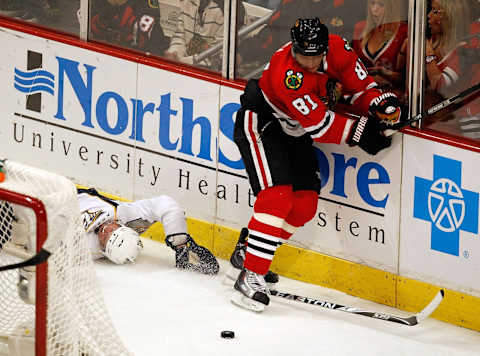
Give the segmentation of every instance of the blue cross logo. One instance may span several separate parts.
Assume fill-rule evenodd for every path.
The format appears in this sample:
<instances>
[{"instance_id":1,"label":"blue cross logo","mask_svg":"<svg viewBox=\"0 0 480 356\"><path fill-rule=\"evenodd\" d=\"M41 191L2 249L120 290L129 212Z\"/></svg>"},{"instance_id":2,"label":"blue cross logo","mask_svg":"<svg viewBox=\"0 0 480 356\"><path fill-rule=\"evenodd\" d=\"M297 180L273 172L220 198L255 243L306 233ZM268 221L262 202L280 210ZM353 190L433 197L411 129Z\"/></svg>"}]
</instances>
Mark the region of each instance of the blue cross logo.
<instances>
[{"instance_id":1,"label":"blue cross logo","mask_svg":"<svg viewBox=\"0 0 480 356\"><path fill-rule=\"evenodd\" d=\"M431 223L431 249L437 251L457 256L459 255L460 230L476 234L478 233L479 193L461 189L461 182L462 162L434 155L433 166L433 180L415 177L414 200L414 217Z\"/></svg>"}]
</instances>

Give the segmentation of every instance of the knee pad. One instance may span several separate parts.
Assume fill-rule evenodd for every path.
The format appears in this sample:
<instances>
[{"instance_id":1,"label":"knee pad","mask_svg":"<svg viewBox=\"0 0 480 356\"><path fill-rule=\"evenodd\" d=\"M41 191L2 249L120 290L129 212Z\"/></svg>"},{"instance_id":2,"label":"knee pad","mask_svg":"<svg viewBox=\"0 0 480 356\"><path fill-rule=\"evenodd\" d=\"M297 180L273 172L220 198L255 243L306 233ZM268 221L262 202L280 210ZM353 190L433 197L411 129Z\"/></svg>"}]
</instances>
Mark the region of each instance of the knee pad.
<instances>
[{"instance_id":1,"label":"knee pad","mask_svg":"<svg viewBox=\"0 0 480 356\"><path fill-rule=\"evenodd\" d=\"M293 226L298 227L302 226L312 219L315 215L317 210L318 202L318 196L317 192L309 190L302 190L293 192L293 206L289 215L287 216L286 221L289 224Z\"/></svg>"},{"instance_id":2,"label":"knee pad","mask_svg":"<svg viewBox=\"0 0 480 356\"><path fill-rule=\"evenodd\" d=\"M279 218L285 219L291 211L294 205L294 196L291 185L282 185L278 186L271 187L261 191L257 196L254 206L254 213L263 213L275 216Z\"/></svg>"}]
</instances>

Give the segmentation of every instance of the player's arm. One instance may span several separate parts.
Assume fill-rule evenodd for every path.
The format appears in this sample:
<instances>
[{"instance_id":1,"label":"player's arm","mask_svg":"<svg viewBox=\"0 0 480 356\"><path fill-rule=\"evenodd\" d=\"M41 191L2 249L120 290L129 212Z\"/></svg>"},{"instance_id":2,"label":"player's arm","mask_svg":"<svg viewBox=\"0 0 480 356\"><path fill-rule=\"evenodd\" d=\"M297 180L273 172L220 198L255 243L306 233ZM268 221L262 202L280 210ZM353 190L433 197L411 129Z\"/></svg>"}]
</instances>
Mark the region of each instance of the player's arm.
<instances>
[{"instance_id":1,"label":"player's arm","mask_svg":"<svg viewBox=\"0 0 480 356\"><path fill-rule=\"evenodd\" d=\"M365 66L357 55L349 45L348 42L337 37L333 42L330 50L335 52L334 71L337 78L341 83L343 91L345 94L343 98L348 104L355 108L355 111L364 116L372 116L385 125L395 125L400 119L401 114L400 103L397 97L394 93L388 91L384 92L379 88L373 77L369 75Z\"/></svg>"},{"instance_id":2,"label":"player's arm","mask_svg":"<svg viewBox=\"0 0 480 356\"><path fill-rule=\"evenodd\" d=\"M139 200L134 202L124 202L120 203L117 209L117 213L119 221L133 228L142 226L147 228L152 224L156 222L162 223L166 236L173 234L183 233L187 233L187 229L185 215L183 208L172 198L166 195L161 195L153 198Z\"/></svg>"},{"instance_id":3,"label":"player's arm","mask_svg":"<svg viewBox=\"0 0 480 356\"><path fill-rule=\"evenodd\" d=\"M347 133L348 133L353 122L353 120L346 118L344 115L338 114L328 109L325 99L320 97L314 92L297 91L289 91L283 99L292 114L293 118L300 123L300 124L313 140L320 143L335 143L339 144L345 142Z\"/></svg>"},{"instance_id":4,"label":"player's arm","mask_svg":"<svg viewBox=\"0 0 480 356\"><path fill-rule=\"evenodd\" d=\"M292 100L292 104L303 116L296 115L296 118L315 142L322 143L346 143L351 146L357 146L369 154L374 155L391 145L391 138L383 135L381 123L375 118L365 116L357 120L350 119L340 113L336 113L327 109L325 104L315 95L309 93Z\"/></svg>"},{"instance_id":5,"label":"player's arm","mask_svg":"<svg viewBox=\"0 0 480 356\"><path fill-rule=\"evenodd\" d=\"M135 221L142 220L152 222L161 222L163 226L166 238L166 245L173 249L175 253L176 267L182 269L191 270L210 275L219 273L219 265L213 254L206 248L197 244L193 238L188 234L184 210L180 206L173 198L165 195L161 195L153 198L141 200L129 203L121 203L117 208L120 221L125 221L127 226Z\"/></svg>"}]
</instances>

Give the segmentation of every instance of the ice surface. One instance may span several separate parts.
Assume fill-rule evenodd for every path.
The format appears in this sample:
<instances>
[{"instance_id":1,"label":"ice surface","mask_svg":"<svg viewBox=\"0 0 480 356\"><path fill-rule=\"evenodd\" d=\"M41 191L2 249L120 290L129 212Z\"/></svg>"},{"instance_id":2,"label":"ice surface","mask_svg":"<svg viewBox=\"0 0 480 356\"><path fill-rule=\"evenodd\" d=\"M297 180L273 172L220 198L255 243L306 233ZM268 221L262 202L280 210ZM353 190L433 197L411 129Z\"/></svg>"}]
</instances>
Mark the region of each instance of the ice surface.
<instances>
[{"instance_id":1,"label":"ice surface","mask_svg":"<svg viewBox=\"0 0 480 356\"><path fill-rule=\"evenodd\" d=\"M444 355L480 355L480 333L429 318L419 325L411 327L286 300L272 297L270 304L263 313L259 314L242 309L232 304L229 299L233 289L233 282L223 283L228 262L220 260L221 268L219 276L211 277L174 269L174 252L164 245L144 239L145 249L135 264L127 265L115 265L105 262L96 263L96 270L104 291L110 314L123 341L136 356L172 355L177 356L246 356L353 355L357 356L370 355L392 356L405 355L439 356ZM333 302L401 316L411 315L402 311L347 295L341 292L288 279L282 276L277 289ZM235 339L221 339L220 334L223 329L235 331Z\"/></svg>"}]
</instances>

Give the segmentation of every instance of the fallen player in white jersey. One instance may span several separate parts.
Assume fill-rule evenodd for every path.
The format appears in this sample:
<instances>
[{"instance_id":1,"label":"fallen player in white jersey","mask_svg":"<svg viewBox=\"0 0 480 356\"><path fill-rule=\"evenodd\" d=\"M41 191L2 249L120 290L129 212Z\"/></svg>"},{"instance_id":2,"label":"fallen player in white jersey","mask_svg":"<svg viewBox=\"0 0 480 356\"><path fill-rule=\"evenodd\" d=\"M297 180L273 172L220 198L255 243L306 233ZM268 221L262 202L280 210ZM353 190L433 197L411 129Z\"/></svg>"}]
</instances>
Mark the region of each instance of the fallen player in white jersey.
<instances>
[{"instance_id":1,"label":"fallen player in white jersey","mask_svg":"<svg viewBox=\"0 0 480 356\"><path fill-rule=\"evenodd\" d=\"M176 264L177 268L196 271L201 273L214 275L218 273L219 265L216 259L209 250L196 244L192 237L188 234L184 211L174 199L164 194L153 198L140 200L132 202L125 202L111 199L101 194L96 189L89 189L78 189L78 199L89 246L93 259L105 257L117 264L121 264L135 261L143 246L138 234L147 230L153 223L158 222L162 223L166 238L166 244L175 251Z\"/></svg>"}]
</instances>

